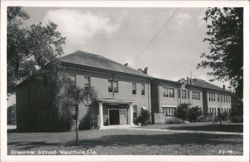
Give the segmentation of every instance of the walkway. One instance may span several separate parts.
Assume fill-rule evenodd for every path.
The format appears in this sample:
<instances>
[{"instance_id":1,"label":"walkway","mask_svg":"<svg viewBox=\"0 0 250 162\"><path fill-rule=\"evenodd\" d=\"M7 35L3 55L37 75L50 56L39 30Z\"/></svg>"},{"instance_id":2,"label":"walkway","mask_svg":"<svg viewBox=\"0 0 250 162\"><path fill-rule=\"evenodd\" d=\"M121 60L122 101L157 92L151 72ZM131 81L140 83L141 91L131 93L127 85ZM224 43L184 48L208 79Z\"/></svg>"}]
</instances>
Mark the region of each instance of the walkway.
<instances>
[{"instance_id":1,"label":"walkway","mask_svg":"<svg viewBox=\"0 0 250 162\"><path fill-rule=\"evenodd\" d=\"M189 130L178 130L162 129L150 129L138 127L139 128L122 128L125 129L133 130L142 131L152 131L167 132L183 133L192 133L207 134L227 135L243 135L243 133L239 132L229 132L213 131L201 131L193 130L195 131Z\"/></svg>"}]
</instances>

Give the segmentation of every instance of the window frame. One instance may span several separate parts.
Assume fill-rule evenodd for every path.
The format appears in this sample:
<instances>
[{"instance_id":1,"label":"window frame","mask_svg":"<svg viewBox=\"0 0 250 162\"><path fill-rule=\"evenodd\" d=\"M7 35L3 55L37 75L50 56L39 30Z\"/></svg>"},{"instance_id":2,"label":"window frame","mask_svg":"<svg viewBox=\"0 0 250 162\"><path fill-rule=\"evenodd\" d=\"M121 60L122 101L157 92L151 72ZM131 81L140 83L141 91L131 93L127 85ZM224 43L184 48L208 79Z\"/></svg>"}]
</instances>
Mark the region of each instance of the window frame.
<instances>
[{"instance_id":1,"label":"window frame","mask_svg":"<svg viewBox=\"0 0 250 162\"><path fill-rule=\"evenodd\" d=\"M135 95L137 94L137 89L136 82L132 82L132 94Z\"/></svg>"},{"instance_id":2,"label":"window frame","mask_svg":"<svg viewBox=\"0 0 250 162\"><path fill-rule=\"evenodd\" d=\"M68 82L69 84L77 86L76 85L76 74L69 73L65 73L64 79L65 78L69 78L70 80L70 82ZM71 80L73 77L73 81Z\"/></svg>"},{"instance_id":3,"label":"window frame","mask_svg":"<svg viewBox=\"0 0 250 162\"><path fill-rule=\"evenodd\" d=\"M84 82L84 87L90 87L91 85L91 81L90 76L84 76ZM88 83L85 82L86 81L88 81Z\"/></svg>"},{"instance_id":4,"label":"window frame","mask_svg":"<svg viewBox=\"0 0 250 162\"><path fill-rule=\"evenodd\" d=\"M182 93L181 97L184 99L187 99L187 90L183 89L182 89L181 93L182 91L181 95ZM184 92L185 92L186 93L184 93ZM184 95L185 94L185 97Z\"/></svg>"},{"instance_id":5,"label":"window frame","mask_svg":"<svg viewBox=\"0 0 250 162\"><path fill-rule=\"evenodd\" d=\"M108 79L108 92L111 93L119 93L119 81L117 80L112 79Z\"/></svg>"},{"instance_id":6,"label":"window frame","mask_svg":"<svg viewBox=\"0 0 250 162\"><path fill-rule=\"evenodd\" d=\"M143 83L141 83L141 95L145 95L145 84Z\"/></svg>"},{"instance_id":7,"label":"window frame","mask_svg":"<svg viewBox=\"0 0 250 162\"><path fill-rule=\"evenodd\" d=\"M163 87L164 91L163 93L163 97L174 98L175 98L175 89L171 87Z\"/></svg>"},{"instance_id":8,"label":"window frame","mask_svg":"<svg viewBox=\"0 0 250 162\"><path fill-rule=\"evenodd\" d=\"M199 100L200 100L200 99L201 94L200 96L201 92L197 91L192 91L192 99ZM193 95L198 94L198 96L197 97Z\"/></svg>"}]
</instances>

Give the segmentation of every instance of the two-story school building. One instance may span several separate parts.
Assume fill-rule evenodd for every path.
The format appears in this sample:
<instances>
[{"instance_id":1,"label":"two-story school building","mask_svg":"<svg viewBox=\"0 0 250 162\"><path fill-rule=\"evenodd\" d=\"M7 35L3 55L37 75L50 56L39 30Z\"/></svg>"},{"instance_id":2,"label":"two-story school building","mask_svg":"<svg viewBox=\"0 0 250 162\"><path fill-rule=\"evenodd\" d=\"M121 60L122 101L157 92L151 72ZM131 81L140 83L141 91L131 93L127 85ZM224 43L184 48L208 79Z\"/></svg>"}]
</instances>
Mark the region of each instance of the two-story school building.
<instances>
[{"instance_id":1,"label":"two-story school building","mask_svg":"<svg viewBox=\"0 0 250 162\"><path fill-rule=\"evenodd\" d=\"M225 112L229 113L231 109L231 92L227 91L224 86L221 88L205 81L200 79L193 79L187 78L186 80L183 78L177 82L163 79L153 79L151 82L151 95L152 111L154 114L154 122L159 123L164 123L166 117L175 117L178 105L185 103L190 105L190 107L200 107L204 117L209 114L213 116L217 116L220 110L221 113Z\"/></svg>"},{"instance_id":2,"label":"two-story school building","mask_svg":"<svg viewBox=\"0 0 250 162\"><path fill-rule=\"evenodd\" d=\"M113 125L124 125L133 126L136 118L140 115L141 109L145 109L152 113L152 122L155 123L155 118L174 117L178 105L182 103L189 103L192 107L199 106L205 116L208 113L218 114L218 111L225 111L229 112L231 105L230 92L202 80L198 79L182 79L178 81L173 81L151 77L147 73L147 68L136 70L130 67L126 64L121 64L102 56L80 51L75 52L60 58L58 60L65 70L66 76L70 78L74 85L83 88L88 87L93 87L96 93L96 99L91 102L91 104L81 103L79 106L79 120L83 120L90 113L91 119L86 118L93 121L86 121L93 123L94 126L101 129ZM35 75L22 82L18 87L16 95L17 117L17 129L46 129L50 130L60 126L58 112L59 108L54 103L56 92L50 88ZM157 116L160 112L161 116Z\"/></svg>"},{"instance_id":3,"label":"two-story school building","mask_svg":"<svg viewBox=\"0 0 250 162\"><path fill-rule=\"evenodd\" d=\"M147 71L135 70L125 65L120 64L116 62L99 55L92 54L81 51L77 51L59 59L58 60L65 69L66 76L70 78L75 85L82 88L89 86L93 87L97 95L96 98L91 105L83 103L79 104L79 120L83 119L87 113L92 112L91 116L96 127L103 128L110 125L133 125L133 120L137 117L140 112L141 108L151 111L150 83L151 77L145 73ZM54 111L50 110L52 108L47 101L52 99L54 97L49 97L48 92L49 90L41 83L35 79L33 79L28 82L26 81L19 85L16 96L17 96L17 128L24 129L30 126L29 123L33 123L33 127L42 127L42 125L55 124L56 116ZM43 93L39 93L39 97L36 97L39 91L44 91Z\"/></svg>"},{"instance_id":4,"label":"two-story school building","mask_svg":"<svg viewBox=\"0 0 250 162\"><path fill-rule=\"evenodd\" d=\"M165 123L165 117L175 117L177 108L179 104L185 103L190 105L190 107L200 107L204 117L209 114L213 116L217 116L220 110L221 113L225 112L229 115L231 108L231 92L227 91L224 86L221 88L205 81L200 79L193 79L187 78L185 81L184 77L177 82L163 79L156 79L156 78L151 81L151 95L152 111L154 114L153 118L154 118L153 122L158 123Z\"/></svg>"}]
</instances>

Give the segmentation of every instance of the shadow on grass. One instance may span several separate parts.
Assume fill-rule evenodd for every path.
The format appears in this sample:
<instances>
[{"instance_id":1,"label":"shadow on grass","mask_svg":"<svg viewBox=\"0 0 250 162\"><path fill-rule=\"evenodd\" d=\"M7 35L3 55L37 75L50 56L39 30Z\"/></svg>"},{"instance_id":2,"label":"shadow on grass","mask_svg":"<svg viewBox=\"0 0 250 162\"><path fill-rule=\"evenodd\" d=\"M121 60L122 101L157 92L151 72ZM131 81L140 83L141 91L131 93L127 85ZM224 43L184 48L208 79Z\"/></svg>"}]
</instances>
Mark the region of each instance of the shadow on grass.
<instances>
[{"instance_id":1,"label":"shadow on grass","mask_svg":"<svg viewBox=\"0 0 250 162\"><path fill-rule=\"evenodd\" d=\"M41 146L55 146L60 144L58 143L53 143L49 142L51 143L43 142L9 142L8 145L11 145L19 148L23 150L27 150L34 149Z\"/></svg>"},{"instance_id":2,"label":"shadow on grass","mask_svg":"<svg viewBox=\"0 0 250 162\"><path fill-rule=\"evenodd\" d=\"M199 145L205 145L207 144L216 146L221 144L226 145L235 145L239 144L242 145L242 136L228 135L197 134L185 133L177 133L175 134L167 134L145 135L110 135L104 136L100 138L90 139L79 139L79 146L75 146L75 144L75 140L67 142L50 143L41 141L21 142L8 142L8 146L18 149L23 150L37 149L40 147L46 147L47 150L51 147L55 148L60 146L61 147L70 148L70 146L74 146L79 149L85 149L94 148L98 146L106 147L107 146L134 146L138 145L151 146L180 145L180 146ZM43 139L38 139L41 140Z\"/></svg>"},{"instance_id":3,"label":"shadow on grass","mask_svg":"<svg viewBox=\"0 0 250 162\"><path fill-rule=\"evenodd\" d=\"M168 129L175 130L190 130L207 131L212 131L229 132L243 132L243 126L242 124L226 125L222 124L222 125L215 124L213 125L209 125L193 126L182 126L174 127L176 126L170 127L166 128Z\"/></svg>"},{"instance_id":4,"label":"shadow on grass","mask_svg":"<svg viewBox=\"0 0 250 162\"><path fill-rule=\"evenodd\" d=\"M7 133L57 133L66 132L70 132L68 131L62 130L54 131L46 130L48 131L44 130L46 131L36 130L23 130L13 129L9 129L8 128Z\"/></svg>"}]
</instances>

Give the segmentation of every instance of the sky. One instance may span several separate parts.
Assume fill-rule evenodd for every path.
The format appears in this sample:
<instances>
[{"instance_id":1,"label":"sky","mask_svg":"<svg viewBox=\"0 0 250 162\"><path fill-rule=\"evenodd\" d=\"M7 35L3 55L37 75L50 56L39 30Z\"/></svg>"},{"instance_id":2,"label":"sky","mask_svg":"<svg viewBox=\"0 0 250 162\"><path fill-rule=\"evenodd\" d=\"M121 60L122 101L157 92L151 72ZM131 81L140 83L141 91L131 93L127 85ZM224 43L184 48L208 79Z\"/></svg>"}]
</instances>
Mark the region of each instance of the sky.
<instances>
[{"instance_id":1,"label":"sky","mask_svg":"<svg viewBox=\"0 0 250 162\"><path fill-rule=\"evenodd\" d=\"M34 7L24 7L24 10L31 16L26 22L27 25L41 22L45 24L51 21L58 25L58 30L62 35L66 37L66 43L63 47L65 56L77 50L80 50L104 56L123 64L128 63L128 66L136 69L141 68L148 67L149 75L160 78L172 80L176 81L182 78L190 77L203 79L207 81L212 78L206 74L207 70L196 69L197 65L201 60L200 55L204 52L209 52L209 45L202 40L206 37L206 22L203 20L205 8L115 8L106 8L102 7L94 8L87 7L81 8L56 8ZM229 84L216 81L212 83L221 87L224 84Z\"/></svg>"}]
</instances>

